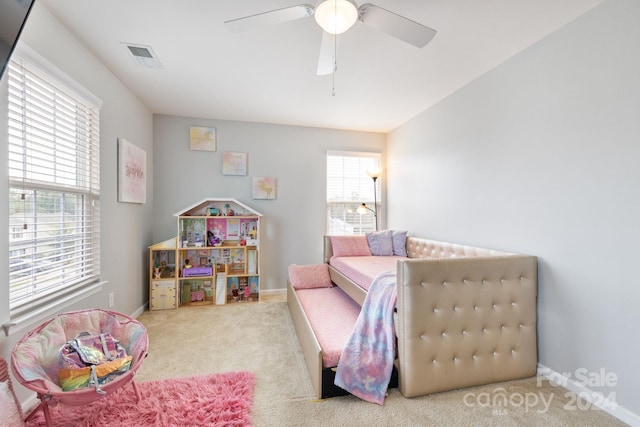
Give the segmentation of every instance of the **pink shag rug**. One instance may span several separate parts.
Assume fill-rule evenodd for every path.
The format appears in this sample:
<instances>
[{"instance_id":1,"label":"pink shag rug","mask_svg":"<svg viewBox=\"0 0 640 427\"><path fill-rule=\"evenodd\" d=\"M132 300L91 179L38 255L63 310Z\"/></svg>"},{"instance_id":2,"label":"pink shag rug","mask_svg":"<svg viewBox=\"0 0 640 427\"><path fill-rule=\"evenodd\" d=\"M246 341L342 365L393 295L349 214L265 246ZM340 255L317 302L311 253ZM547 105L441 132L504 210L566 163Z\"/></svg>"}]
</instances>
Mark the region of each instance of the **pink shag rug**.
<instances>
[{"instance_id":1,"label":"pink shag rug","mask_svg":"<svg viewBox=\"0 0 640 427\"><path fill-rule=\"evenodd\" d=\"M59 405L51 408L53 427L72 426L76 427L103 426L131 426L135 427L156 426L251 426L251 410L253 402L254 374L247 372L233 372L136 383L142 398L137 404L133 387L129 384L105 398L84 406ZM42 426L46 425L43 413L39 411L38 415L26 425L29 427Z\"/></svg>"}]
</instances>

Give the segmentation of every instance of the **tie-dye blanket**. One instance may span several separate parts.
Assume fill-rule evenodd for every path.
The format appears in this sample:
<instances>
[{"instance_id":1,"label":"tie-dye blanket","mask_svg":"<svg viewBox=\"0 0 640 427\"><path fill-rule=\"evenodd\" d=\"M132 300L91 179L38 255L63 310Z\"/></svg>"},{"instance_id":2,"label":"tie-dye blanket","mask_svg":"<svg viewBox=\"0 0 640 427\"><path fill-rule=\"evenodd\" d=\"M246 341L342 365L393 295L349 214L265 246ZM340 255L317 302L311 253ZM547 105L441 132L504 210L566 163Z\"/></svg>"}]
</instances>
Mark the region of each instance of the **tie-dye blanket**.
<instances>
[{"instance_id":1,"label":"tie-dye blanket","mask_svg":"<svg viewBox=\"0 0 640 427\"><path fill-rule=\"evenodd\" d=\"M355 327L342 352L338 365L334 383L352 394L370 402L383 405L385 396L392 372L395 353L395 335L393 323L393 314L397 298L396 273L390 271L382 273L375 278L367 294Z\"/></svg>"}]
</instances>

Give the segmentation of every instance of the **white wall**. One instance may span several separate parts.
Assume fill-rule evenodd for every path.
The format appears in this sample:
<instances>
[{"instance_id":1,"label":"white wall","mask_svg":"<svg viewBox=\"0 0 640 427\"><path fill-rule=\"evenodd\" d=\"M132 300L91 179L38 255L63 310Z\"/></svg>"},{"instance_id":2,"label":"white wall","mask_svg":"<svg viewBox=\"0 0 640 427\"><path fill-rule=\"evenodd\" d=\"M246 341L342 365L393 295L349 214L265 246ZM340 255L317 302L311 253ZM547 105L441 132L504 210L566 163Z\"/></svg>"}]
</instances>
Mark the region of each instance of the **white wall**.
<instances>
[{"instance_id":1,"label":"white wall","mask_svg":"<svg viewBox=\"0 0 640 427\"><path fill-rule=\"evenodd\" d=\"M390 228L408 228L413 234L438 239L537 255L539 259L539 363L558 372L575 374L580 367L596 373L601 368L618 376L617 387L593 387L606 395L614 391L617 403L635 414L640 414L640 372L637 361L640 350L637 328L640 323L640 279L634 267L640 258L640 34L640 3L634 0L611 0L521 53L389 134L387 160L388 219Z\"/></svg>"},{"instance_id":2,"label":"white wall","mask_svg":"<svg viewBox=\"0 0 640 427\"><path fill-rule=\"evenodd\" d=\"M102 100L101 118L101 263L102 279L109 281L102 291L71 306L61 308L60 311L94 307L107 308L108 292L114 292L115 302L113 309L128 314L133 313L146 303L148 292L147 286L146 247L151 244L153 192L153 169L152 116L149 110L54 18L37 1L20 39L26 44ZM121 204L117 202L117 137L124 137L147 151L149 168L148 173L148 196L146 205ZM1 245L0 260L0 277L5 277L0 282L0 325L9 320L8 292L8 253L5 245ZM0 354L7 359L15 342L39 322L35 322L20 329L15 328L7 339L0 331ZM6 122L3 118L0 122L0 159L6 172L7 157ZM6 213L0 216L0 240L8 241L8 221ZM7 174L3 173L4 185L0 185L0 200L8 200ZM6 100L7 80L5 75L0 83L0 99ZM0 117L7 118L6 102L0 102ZM21 397L27 396L26 390L19 385L18 390Z\"/></svg>"},{"instance_id":3,"label":"white wall","mask_svg":"<svg viewBox=\"0 0 640 427\"><path fill-rule=\"evenodd\" d=\"M237 199L263 214L261 229L262 236L261 247L261 290L285 289L288 265L322 262L322 237L326 229L326 150L366 151L382 152L385 142L385 134L346 131L254 123L154 115L154 164L156 172L154 180L154 240L158 242L175 236L177 232L177 219L172 215L206 197L228 197ZM218 144L216 152L189 151L189 126L216 127ZM248 152L248 176L222 176L222 151ZM277 176L276 200L252 200L251 185L253 176Z\"/></svg>"}]
</instances>

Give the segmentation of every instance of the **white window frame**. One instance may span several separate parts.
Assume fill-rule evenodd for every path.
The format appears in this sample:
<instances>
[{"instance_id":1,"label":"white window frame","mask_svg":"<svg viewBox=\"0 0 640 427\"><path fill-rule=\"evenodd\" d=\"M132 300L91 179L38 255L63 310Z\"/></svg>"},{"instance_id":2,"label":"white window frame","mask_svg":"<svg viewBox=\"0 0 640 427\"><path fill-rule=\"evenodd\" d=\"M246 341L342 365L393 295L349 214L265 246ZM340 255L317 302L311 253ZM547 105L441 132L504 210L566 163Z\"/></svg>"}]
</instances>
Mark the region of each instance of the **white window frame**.
<instances>
[{"instance_id":1,"label":"white window frame","mask_svg":"<svg viewBox=\"0 0 640 427\"><path fill-rule=\"evenodd\" d=\"M9 250L9 304L11 323L5 326L5 331L19 319L29 318L89 292L93 293L100 282L100 145L99 117L102 101L28 47L22 44L15 51L6 73L8 82L8 104ZM43 197L47 197L48 203L43 203Z\"/></svg>"},{"instance_id":2,"label":"white window frame","mask_svg":"<svg viewBox=\"0 0 640 427\"><path fill-rule=\"evenodd\" d=\"M381 208L383 204L380 178L374 181L366 172L371 168L381 168L382 154L377 152L337 151L329 150L326 157L327 165L326 169L327 187L327 224L326 231L328 235L361 235L367 232L376 230L376 219L370 210L365 214L357 214L357 209L363 202L369 208L377 212L377 223L381 228L382 224ZM343 165L331 164L341 160ZM374 200L377 204L374 210Z\"/></svg>"}]
</instances>

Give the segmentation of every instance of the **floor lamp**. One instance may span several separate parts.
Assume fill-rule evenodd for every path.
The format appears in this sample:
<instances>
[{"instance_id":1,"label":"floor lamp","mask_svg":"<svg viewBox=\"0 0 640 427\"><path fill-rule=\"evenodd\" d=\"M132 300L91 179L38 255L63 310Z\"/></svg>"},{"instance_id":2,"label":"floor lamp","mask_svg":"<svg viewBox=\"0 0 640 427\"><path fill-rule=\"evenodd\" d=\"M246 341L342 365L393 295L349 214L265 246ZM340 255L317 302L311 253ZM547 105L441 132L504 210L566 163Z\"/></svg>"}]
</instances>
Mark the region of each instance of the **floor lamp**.
<instances>
[{"instance_id":1,"label":"floor lamp","mask_svg":"<svg viewBox=\"0 0 640 427\"><path fill-rule=\"evenodd\" d=\"M357 208L357 212L362 215L368 211L372 212L374 216L375 226L375 230L378 231L377 208L377 191L376 183L377 179L381 174L382 170L378 167L374 167L376 168L371 168L367 169L367 175L371 177L373 181L374 197L374 209L368 208L364 202Z\"/></svg>"}]
</instances>

